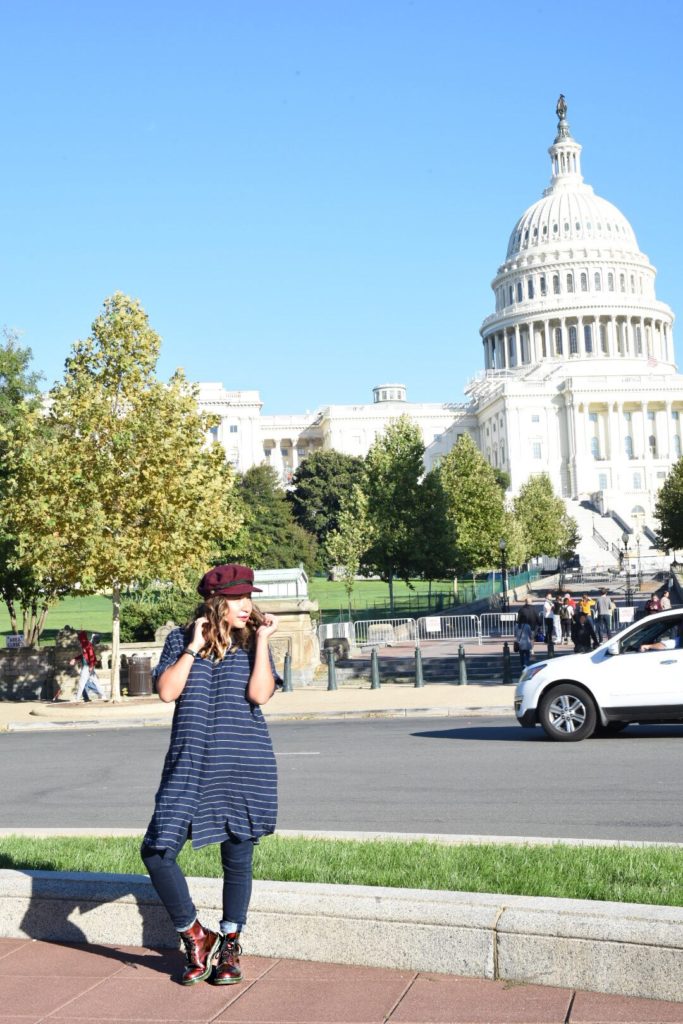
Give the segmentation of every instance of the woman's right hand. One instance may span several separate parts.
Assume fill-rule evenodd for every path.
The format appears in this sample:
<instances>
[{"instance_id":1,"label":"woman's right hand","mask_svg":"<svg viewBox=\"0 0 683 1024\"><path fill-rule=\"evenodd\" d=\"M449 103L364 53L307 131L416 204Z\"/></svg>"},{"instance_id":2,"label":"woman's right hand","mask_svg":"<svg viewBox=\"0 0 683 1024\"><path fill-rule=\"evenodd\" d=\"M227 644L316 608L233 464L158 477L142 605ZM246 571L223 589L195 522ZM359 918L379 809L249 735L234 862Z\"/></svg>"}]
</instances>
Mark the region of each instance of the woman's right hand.
<instances>
[{"instance_id":1,"label":"woman's right hand","mask_svg":"<svg viewBox=\"0 0 683 1024\"><path fill-rule=\"evenodd\" d=\"M208 623L208 619L205 617L198 617L194 623L194 632L192 641L190 645L197 653L204 647L206 642L203 631L204 625Z\"/></svg>"}]
</instances>

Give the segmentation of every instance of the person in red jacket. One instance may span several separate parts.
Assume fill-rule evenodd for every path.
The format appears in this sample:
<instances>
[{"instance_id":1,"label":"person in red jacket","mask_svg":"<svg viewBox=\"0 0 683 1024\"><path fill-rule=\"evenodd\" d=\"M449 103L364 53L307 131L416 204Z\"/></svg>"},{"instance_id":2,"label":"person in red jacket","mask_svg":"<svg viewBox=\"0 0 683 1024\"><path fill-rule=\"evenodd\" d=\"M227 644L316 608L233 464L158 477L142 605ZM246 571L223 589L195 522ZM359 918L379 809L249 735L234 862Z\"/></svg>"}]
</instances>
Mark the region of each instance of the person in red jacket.
<instances>
[{"instance_id":1,"label":"person in red jacket","mask_svg":"<svg viewBox=\"0 0 683 1024\"><path fill-rule=\"evenodd\" d=\"M78 686L74 700L78 702L83 699L86 689L95 691L102 700L104 695L99 686L96 673L96 657L93 645L85 631L79 631L78 637L81 648L81 666ZM79 659L74 657L69 664L75 664Z\"/></svg>"}]
</instances>

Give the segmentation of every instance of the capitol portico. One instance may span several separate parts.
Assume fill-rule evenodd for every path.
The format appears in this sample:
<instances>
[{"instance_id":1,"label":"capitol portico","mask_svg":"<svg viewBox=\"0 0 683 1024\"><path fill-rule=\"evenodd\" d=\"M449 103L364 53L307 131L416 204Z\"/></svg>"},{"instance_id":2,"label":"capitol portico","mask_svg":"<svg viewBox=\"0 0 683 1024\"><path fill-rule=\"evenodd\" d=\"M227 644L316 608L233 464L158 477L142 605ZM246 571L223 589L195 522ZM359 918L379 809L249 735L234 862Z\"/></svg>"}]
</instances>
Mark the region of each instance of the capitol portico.
<instances>
[{"instance_id":1,"label":"capitol portico","mask_svg":"<svg viewBox=\"0 0 683 1024\"><path fill-rule=\"evenodd\" d=\"M388 422L405 412L420 426L426 447L425 467L434 465L464 431L470 432L491 465L509 473L513 494L532 473L548 472L558 494L569 500L571 514L587 503L603 512L612 512L628 526L654 525L653 510L658 490L682 450L683 381L674 363L671 309L655 295L656 270L640 250L633 229L622 213L583 182L580 145L571 135L564 96L557 103L557 132L549 150L551 178L541 197L522 214L511 232L504 261L493 278L494 310L481 324L484 370L467 386L465 403L410 403L402 383L375 387L372 404L324 406L302 416L261 416L258 392L225 392L220 384L200 384L200 405L221 415L221 425L214 434L224 445L229 458L240 470L266 459L287 484L301 459L318 448L332 448L363 456Z\"/></svg>"}]
</instances>

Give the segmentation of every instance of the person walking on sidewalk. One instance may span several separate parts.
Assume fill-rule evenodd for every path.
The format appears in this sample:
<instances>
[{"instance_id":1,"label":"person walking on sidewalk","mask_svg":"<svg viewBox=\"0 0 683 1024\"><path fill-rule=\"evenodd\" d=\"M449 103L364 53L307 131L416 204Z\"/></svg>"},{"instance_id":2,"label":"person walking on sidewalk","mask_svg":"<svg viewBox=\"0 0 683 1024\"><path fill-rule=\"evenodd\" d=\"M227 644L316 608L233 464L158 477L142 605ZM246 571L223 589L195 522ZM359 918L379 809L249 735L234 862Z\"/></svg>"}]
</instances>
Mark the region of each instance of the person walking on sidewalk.
<instances>
[{"instance_id":1,"label":"person walking on sidewalk","mask_svg":"<svg viewBox=\"0 0 683 1024\"><path fill-rule=\"evenodd\" d=\"M141 855L154 886L185 946L186 963L181 982L189 986L210 977L215 956L218 960L211 981L219 986L241 981L239 937L246 921L251 894L253 849L261 837L274 832L277 812L277 771L271 740L261 708L281 683L269 651L269 639L277 628L276 618L259 612L252 602L252 594L261 591L253 584L253 571L244 565L226 564L214 568L201 579L198 590L204 601L197 618L186 630L174 629L168 636L154 677L161 700L176 703L169 747L155 801L155 810L142 843ZM223 874L223 915L217 932L200 925L186 880L175 859L189 837L195 849L219 843Z\"/></svg>"},{"instance_id":2,"label":"person walking on sidewalk","mask_svg":"<svg viewBox=\"0 0 683 1024\"><path fill-rule=\"evenodd\" d=\"M81 648L81 653L80 657L81 665L76 695L74 701L79 702L83 699L87 699L87 693L92 690L103 700L104 694L99 686L96 671L96 654L92 643L85 631L79 631L78 638ZM75 665L79 658L73 658L68 664Z\"/></svg>"}]
</instances>

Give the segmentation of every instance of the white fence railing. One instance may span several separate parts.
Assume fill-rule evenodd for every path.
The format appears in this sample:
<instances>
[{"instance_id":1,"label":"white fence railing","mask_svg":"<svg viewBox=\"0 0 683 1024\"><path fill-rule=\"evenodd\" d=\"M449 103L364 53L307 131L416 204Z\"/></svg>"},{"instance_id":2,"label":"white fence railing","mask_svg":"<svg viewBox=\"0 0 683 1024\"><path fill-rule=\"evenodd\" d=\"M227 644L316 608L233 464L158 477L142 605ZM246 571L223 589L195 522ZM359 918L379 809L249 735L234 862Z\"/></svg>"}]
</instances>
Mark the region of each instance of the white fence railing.
<instances>
[{"instance_id":1,"label":"white fence railing","mask_svg":"<svg viewBox=\"0 0 683 1024\"><path fill-rule=\"evenodd\" d=\"M455 616L426 616L417 620L417 635L420 640L442 640L481 639L480 617L476 615L457 615Z\"/></svg>"},{"instance_id":2,"label":"white fence railing","mask_svg":"<svg viewBox=\"0 0 683 1024\"><path fill-rule=\"evenodd\" d=\"M392 619L357 621L353 625L355 645L359 647L370 646L390 646L401 643L414 642L417 636L416 620L411 618L401 618L399 619Z\"/></svg>"}]
</instances>

